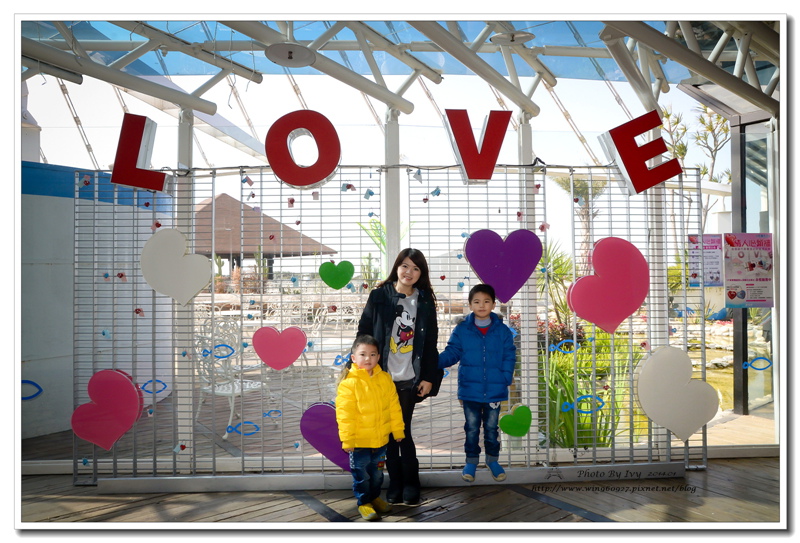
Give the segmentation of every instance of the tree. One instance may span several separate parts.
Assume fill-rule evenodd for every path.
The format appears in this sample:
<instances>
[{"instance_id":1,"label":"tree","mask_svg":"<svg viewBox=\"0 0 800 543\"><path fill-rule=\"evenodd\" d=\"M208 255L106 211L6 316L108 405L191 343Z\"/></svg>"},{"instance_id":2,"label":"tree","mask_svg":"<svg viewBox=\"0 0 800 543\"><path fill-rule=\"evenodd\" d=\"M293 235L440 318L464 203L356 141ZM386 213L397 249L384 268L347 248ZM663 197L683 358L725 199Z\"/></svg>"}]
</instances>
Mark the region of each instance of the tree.
<instances>
[{"instance_id":1,"label":"tree","mask_svg":"<svg viewBox=\"0 0 800 543\"><path fill-rule=\"evenodd\" d=\"M701 127L692 134L693 141L710 160L710 164L698 164L697 166L700 170L701 180L717 183L731 183L731 172L729 167L718 174L716 170L717 156L730 140L730 126L728 120L702 104L695 109L698 113L697 122ZM718 200L711 201L711 195L707 195L702 207L701 224L704 232L708 213Z\"/></svg>"},{"instance_id":2,"label":"tree","mask_svg":"<svg viewBox=\"0 0 800 543\"><path fill-rule=\"evenodd\" d=\"M696 121L697 128L690 133L689 128L683 121L682 115L674 113L670 107L662 108L662 131L671 157L678 158L682 168L685 168L685 160L690 148L688 140L709 158L710 163L701 163L694 165L699 169L701 182L730 183L731 173L729 167L721 172L716 171L718 156L730 140L730 126L727 120L705 105L700 105L694 110L697 114ZM711 195L706 195L704 200L701 196L701 233L705 230L708 214L718 200L711 201Z\"/></svg>"},{"instance_id":3,"label":"tree","mask_svg":"<svg viewBox=\"0 0 800 543\"><path fill-rule=\"evenodd\" d=\"M382 276L385 277L388 275L387 267L391 264L388 260L387 247L386 226L379 220L373 217L367 224L357 223L373 242L379 250L382 256L383 264ZM370 275L374 275L374 268L372 264L371 252L368 256L368 263L367 270L363 273ZM402 227L401 236L401 240L408 234L409 227ZM365 275L365 280L369 279Z\"/></svg>"},{"instance_id":4,"label":"tree","mask_svg":"<svg viewBox=\"0 0 800 543\"><path fill-rule=\"evenodd\" d=\"M593 245L591 237L591 227L593 219L600 213L595 204L596 200L606 191L608 184L607 180L582 179L572 176L552 178L554 182L563 190L572 196L576 203L574 212L581 231L581 241L576 254L577 275L587 275L589 270L588 256Z\"/></svg>"}]
</instances>

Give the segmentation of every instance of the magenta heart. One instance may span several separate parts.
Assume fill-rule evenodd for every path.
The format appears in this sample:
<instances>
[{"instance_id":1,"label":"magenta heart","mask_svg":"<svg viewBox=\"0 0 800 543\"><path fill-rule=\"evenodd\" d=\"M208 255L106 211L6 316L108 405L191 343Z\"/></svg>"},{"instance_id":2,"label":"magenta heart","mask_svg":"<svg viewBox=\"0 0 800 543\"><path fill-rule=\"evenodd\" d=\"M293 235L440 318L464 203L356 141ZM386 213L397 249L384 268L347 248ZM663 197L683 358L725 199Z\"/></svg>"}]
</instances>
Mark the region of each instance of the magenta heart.
<instances>
[{"instance_id":1,"label":"magenta heart","mask_svg":"<svg viewBox=\"0 0 800 543\"><path fill-rule=\"evenodd\" d=\"M129 431L142 414L144 401L142 392L129 375L119 370L102 370L93 375L86 388L91 402L79 406L72 414L71 425L74 432L80 438L95 444L109 451L119 438Z\"/></svg>"},{"instance_id":2,"label":"magenta heart","mask_svg":"<svg viewBox=\"0 0 800 543\"><path fill-rule=\"evenodd\" d=\"M269 366L277 370L282 370L293 364L303 352L307 345L307 337L304 331L297 327L289 327L280 332L277 328L269 326L258 329L254 334L252 340L253 347L261 360Z\"/></svg>"},{"instance_id":3,"label":"magenta heart","mask_svg":"<svg viewBox=\"0 0 800 543\"><path fill-rule=\"evenodd\" d=\"M534 271L542 256L543 251L541 242L535 233L529 230L518 230L511 232L504 240L492 230L482 229L471 234L465 245L464 253L473 270L482 282L491 285L495 290L497 299L502 303L507 303L522 287Z\"/></svg>"},{"instance_id":4,"label":"magenta heart","mask_svg":"<svg viewBox=\"0 0 800 543\"><path fill-rule=\"evenodd\" d=\"M646 261L640 251L631 243L620 238L608 237L596 243L592 253L592 264L596 274L579 278L570 286L567 296L568 305L580 318L593 323L606 332L613 333L622 322L631 315L641 306L649 291L649 269Z\"/></svg>"},{"instance_id":5,"label":"magenta heart","mask_svg":"<svg viewBox=\"0 0 800 543\"><path fill-rule=\"evenodd\" d=\"M335 408L333 404L326 402L320 402L311 405L303 414L300 423L301 433L305 440L326 458L344 470L350 472L349 459L349 454L342 449L343 444L339 439Z\"/></svg>"}]
</instances>

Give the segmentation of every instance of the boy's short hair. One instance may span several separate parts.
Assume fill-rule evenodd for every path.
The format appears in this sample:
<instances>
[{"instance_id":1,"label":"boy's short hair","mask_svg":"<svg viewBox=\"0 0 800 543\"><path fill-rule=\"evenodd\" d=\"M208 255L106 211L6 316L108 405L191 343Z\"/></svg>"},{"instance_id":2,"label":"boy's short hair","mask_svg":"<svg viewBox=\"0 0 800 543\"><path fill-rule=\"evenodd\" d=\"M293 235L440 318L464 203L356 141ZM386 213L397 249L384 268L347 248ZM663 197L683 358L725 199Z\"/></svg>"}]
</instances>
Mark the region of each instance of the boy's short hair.
<instances>
[{"instance_id":1,"label":"boy's short hair","mask_svg":"<svg viewBox=\"0 0 800 543\"><path fill-rule=\"evenodd\" d=\"M491 297L492 301L496 301L496 297L494 288L490 285L481 283L473 286L469 292L468 301L471 303L475 294L480 293L484 293Z\"/></svg>"}]
</instances>

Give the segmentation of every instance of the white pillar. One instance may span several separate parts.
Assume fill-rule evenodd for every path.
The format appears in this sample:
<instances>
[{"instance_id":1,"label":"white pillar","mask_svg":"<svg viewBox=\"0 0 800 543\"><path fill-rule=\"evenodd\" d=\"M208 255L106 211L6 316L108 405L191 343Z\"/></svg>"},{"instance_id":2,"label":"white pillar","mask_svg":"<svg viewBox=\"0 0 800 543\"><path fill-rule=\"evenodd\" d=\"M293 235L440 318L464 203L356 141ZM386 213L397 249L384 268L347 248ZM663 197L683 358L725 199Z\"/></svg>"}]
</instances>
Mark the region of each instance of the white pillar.
<instances>
[{"instance_id":1,"label":"white pillar","mask_svg":"<svg viewBox=\"0 0 800 543\"><path fill-rule=\"evenodd\" d=\"M193 110L182 107L179 117L178 132L178 173L175 184L174 196L176 205L175 227L185 235L189 241L191 252L194 236L192 187L193 177L191 170L193 163ZM194 386L192 359L175 353L175 400L177 424L177 444L185 444L187 449L177 454L176 466L179 472L188 472L191 467L191 460L195 454L193 444L194 417L193 413L194 395ZM174 341L176 346L187 346L193 344L193 303L186 306L175 304L175 317L173 321Z\"/></svg>"},{"instance_id":2,"label":"white pillar","mask_svg":"<svg viewBox=\"0 0 800 543\"><path fill-rule=\"evenodd\" d=\"M386 230L386 260L382 266L385 276L401 248L401 236L403 220L408 221L408 206L404 205L407 201L407 191L403 190L405 183L401 182L401 172L398 166L400 161L399 138L399 111L395 109L387 109L385 128L385 163L388 167L383 178L383 182L381 198L381 218Z\"/></svg>"}]
</instances>

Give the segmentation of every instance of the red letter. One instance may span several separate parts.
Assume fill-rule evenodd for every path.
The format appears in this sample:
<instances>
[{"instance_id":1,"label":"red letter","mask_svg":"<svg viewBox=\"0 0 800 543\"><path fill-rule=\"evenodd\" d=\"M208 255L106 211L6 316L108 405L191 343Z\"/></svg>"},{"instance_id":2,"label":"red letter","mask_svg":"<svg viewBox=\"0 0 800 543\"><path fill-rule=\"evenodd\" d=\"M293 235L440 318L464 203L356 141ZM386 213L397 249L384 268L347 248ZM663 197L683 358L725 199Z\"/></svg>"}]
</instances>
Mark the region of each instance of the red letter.
<instances>
[{"instance_id":1,"label":"red letter","mask_svg":"<svg viewBox=\"0 0 800 543\"><path fill-rule=\"evenodd\" d=\"M339 139L335 129L329 120L323 115L317 112L308 110L300 110L288 114L280 118L270 129L266 137L265 148L269 162L276 176L287 184L300 188L311 188L327 180L335 170L339 163L341 155L341 148ZM316 163L308 167L299 166L293 159L289 147L291 133L296 130L304 130L314 138L318 148L318 158Z\"/></svg>"},{"instance_id":2,"label":"red letter","mask_svg":"<svg viewBox=\"0 0 800 543\"><path fill-rule=\"evenodd\" d=\"M490 180L501 148L511 115L511 111L491 111L482 133L479 151L472 133L472 127L466 110L445 110L449 124L452 143L455 150L460 159L465 177L465 182L472 179L477 180Z\"/></svg>"},{"instance_id":3,"label":"red letter","mask_svg":"<svg viewBox=\"0 0 800 543\"><path fill-rule=\"evenodd\" d=\"M636 137L663 124L657 112L654 110L613 129L604 136L606 144L613 146L620 159L619 167L628 180L629 194L639 193L673 177L679 175L682 171L678 160L674 158L651 169L646 165L647 161L668 151L665 142L660 137L641 146L635 141Z\"/></svg>"},{"instance_id":4,"label":"red letter","mask_svg":"<svg viewBox=\"0 0 800 543\"><path fill-rule=\"evenodd\" d=\"M171 176L162 172L149 170L144 168L149 164L152 154L152 148L155 135L155 123L145 116L135 115L126 113L123 119L119 141L113 168L111 182L152 191L164 191L168 180Z\"/></svg>"}]
</instances>

